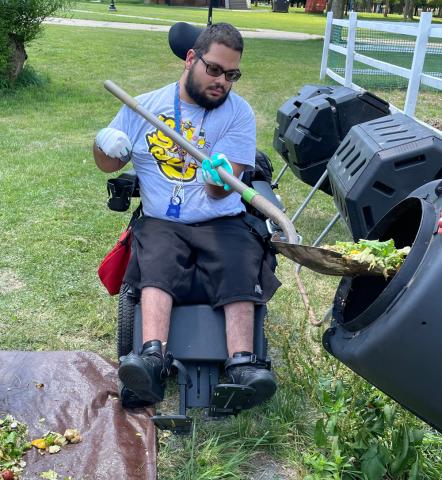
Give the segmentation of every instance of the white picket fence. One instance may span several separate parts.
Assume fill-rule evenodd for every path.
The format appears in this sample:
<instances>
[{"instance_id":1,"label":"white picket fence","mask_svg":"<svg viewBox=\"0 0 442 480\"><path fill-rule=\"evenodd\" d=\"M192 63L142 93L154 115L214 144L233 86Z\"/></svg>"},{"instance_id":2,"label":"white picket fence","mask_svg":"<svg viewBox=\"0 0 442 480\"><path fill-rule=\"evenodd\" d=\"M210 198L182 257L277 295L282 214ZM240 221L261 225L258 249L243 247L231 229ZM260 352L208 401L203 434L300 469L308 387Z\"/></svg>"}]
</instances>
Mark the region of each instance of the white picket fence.
<instances>
[{"instance_id":1,"label":"white picket fence","mask_svg":"<svg viewBox=\"0 0 442 480\"><path fill-rule=\"evenodd\" d=\"M407 23L358 20L356 12L351 12L348 20L340 19L333 19L333 12L327 14L327 19L320 74L320 79L324 79L326 75L342 85L358 90L364 89L352 81L354 72L353 65L355 61L373 68L407 79L408 85L403 112L407 115L413 117L415 112L419 92L421 85L425 85L442 91L442 79L430 73L423 73L424 64L427 53L433 53L429 38L442 39L442 25L435 25L431 23L432 15L429 11L421 14L419 23ZM406 48L408 52L413 51L413 56L411 68L406 68L388 63L357 52L356 48L357 28L398 35L413 37L407 44ZM328 67L329 51L333 51L345 56L345 62L344 77ZM336 44L331 41L332 29L334 25L346 27L348 31L345 46ZM371 49L382 47L374 41ZM403 111L393 105L392 105L392 111Z\"/></svg>"}]
</instances>

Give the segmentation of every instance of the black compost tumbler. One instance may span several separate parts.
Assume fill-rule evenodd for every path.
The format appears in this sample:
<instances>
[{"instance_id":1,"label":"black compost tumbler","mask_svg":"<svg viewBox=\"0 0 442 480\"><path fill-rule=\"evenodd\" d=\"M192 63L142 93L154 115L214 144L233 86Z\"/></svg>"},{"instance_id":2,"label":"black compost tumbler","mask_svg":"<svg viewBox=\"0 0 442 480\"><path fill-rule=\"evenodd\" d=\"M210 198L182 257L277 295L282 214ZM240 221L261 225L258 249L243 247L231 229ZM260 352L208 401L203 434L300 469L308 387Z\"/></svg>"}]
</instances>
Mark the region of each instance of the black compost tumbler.
<instances>
[{"instance_id":1,"label":"black compost tumbler","mask_svg":"<svg viewBox=\"0 0 442 480\"><path fill-rule=\"evenodd\" d=\"M411 250L400 269L391 279L373 276L342 277L334 300L332 324L323 334L323 344L326 350L354 371L442 433L442 305L442 235L438 234L438 222L442 208L442 181L436 180L417 189L388 212L369 233L368 238L386 240L393 238L397 248L412 246Z\"/></svg>"}]
</instances>

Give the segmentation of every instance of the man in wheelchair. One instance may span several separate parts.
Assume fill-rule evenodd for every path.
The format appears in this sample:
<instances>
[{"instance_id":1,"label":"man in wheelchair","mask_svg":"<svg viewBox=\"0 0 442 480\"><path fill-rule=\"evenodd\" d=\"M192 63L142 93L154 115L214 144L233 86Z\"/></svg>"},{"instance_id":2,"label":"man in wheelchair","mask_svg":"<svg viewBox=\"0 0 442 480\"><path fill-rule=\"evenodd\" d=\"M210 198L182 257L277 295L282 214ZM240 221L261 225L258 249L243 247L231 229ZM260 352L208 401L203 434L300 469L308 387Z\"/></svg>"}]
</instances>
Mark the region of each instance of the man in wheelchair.
<instances>
[{"instance_id":1,"label":"man in wheelchair","mask_svg":"<svg viewBox=\"0 0 442 480\"><path fill-rule=\"evenodd\" d=\"M169 369L166 353L172 306L207 300L214 309L224 307L228 358L225 364L226 375L232 383L252 388L253 395L245 408L250 408L270 398L276 392L276 384L265 358L255 358L253 345L255 305L265 304L280 285L267 261L265 241L250 222L239 194L230 190L219 177L215 167L221 166L237 177L254 168L256 147L256 130L254 114L247 102L230 89L241 76L239 66L243 49L243 39L232 25L221 23L207 27L187 53L184 70L178 82L138 97L138 102L206 153L208 160L199 168L194 159L167 137L124 105L109 126L98 133L93 149L96 164L102 171L113 172L122 168L131 159L139 181L143 215L135 225L131 258L124 281L141 292L141 308L143 345L140 355L132 352L121 359L118 374L123 384L140 399L150 405L162 400ZM196 298L192 288L196 278L204 287L203 298Z\"/></svg>"}]
</instances>

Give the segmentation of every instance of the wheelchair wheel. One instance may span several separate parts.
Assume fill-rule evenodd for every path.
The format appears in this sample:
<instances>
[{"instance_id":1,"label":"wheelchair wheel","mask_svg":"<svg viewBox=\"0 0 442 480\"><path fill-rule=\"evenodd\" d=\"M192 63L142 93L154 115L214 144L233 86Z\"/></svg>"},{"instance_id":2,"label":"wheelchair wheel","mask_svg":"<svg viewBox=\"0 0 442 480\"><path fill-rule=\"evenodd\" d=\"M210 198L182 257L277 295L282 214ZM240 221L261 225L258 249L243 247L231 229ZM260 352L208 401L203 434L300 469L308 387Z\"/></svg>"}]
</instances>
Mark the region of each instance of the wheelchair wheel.
<instances>
[{"instance_id":1,"label":"wheelchair wheel","mask_svg":"<svg viewBox=\"0 0 442 480\"><path fill-rule=\"evenodd\" d=\"M118 325L117 352L119 358L128 354L132 351L133 345L133 332L134 326L135 306L137 302L137 298L133 293L131 287L127 284L123 283L120 290L118 308L118 317L117 321Z\"/></svg>"}]
</instances>

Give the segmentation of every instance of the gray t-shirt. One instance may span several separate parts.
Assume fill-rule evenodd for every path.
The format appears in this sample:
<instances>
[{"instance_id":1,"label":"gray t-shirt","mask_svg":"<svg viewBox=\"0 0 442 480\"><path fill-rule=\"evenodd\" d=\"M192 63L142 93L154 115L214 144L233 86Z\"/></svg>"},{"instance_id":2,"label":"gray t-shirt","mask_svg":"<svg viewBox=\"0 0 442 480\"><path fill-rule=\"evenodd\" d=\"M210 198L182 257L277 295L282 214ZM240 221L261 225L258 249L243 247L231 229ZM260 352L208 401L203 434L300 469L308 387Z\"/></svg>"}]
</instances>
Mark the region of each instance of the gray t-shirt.
<instances>
[{"instance_id":1,"label":"gray t-shirt","mask_svg":"<svg viewBox=\"0 0 442 480\"><path fill-rule=\"evenodd\" d=\"M127 134L133 146L132 161L139 180L144 214L151 217L186 223L200 222L223 216L236 215L245 209L239 194L235 192L222 199L210 198L206 192L200 169L192 158L188 156L189 166L182 174L182 163L177 146L172 140L126 106L123 106L109 126L121 130ZM246 170L254 168L256 145L256 127L254 114L248 103L238 95L231 91L223 105L210 111L205 111L202 107L181 101L181 117L183 128L183 136L205 152L209 156L215 153L223 153L232 162L246 165ZM176 83L137 97L138 104L167 123L171 128L175 128L174 100ZM179 210L179 218L166 216L170 204L174 187L183 184L184 193Z\"/></svg>"}]
</instances>

